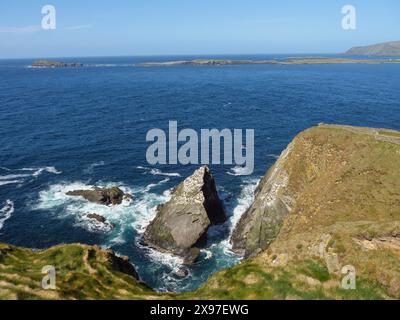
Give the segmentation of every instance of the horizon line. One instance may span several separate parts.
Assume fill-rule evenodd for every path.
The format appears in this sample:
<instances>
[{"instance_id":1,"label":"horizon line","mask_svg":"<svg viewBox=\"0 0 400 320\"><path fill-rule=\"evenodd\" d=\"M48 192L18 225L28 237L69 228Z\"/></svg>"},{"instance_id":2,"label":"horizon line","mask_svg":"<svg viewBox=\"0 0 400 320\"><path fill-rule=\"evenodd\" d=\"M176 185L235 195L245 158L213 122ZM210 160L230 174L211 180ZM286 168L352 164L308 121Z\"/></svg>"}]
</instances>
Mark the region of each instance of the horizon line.
<instances>
[{"instance_id":1,"label":"horizon line","mask_svg":"<svg viewBox=\"0 0 400 320\"><path fill-rule=\"evenodd\" d=\"M136 54L130 55L126 54L118 55L83 55L61 56L42 56L20 57L16 58L12 57L0 57L0 60L16 60L39 59L45 59L80 58L98 58L135 57L170 57L177 56L175 57L184 56L246 56L269 55L346 55L342 52L340 53L334 52L324 53L310 52L306 53L294 52L288 53L206 53L202 54L196 53L190 53L160 54Z\"/></svg>"}]
</instances>

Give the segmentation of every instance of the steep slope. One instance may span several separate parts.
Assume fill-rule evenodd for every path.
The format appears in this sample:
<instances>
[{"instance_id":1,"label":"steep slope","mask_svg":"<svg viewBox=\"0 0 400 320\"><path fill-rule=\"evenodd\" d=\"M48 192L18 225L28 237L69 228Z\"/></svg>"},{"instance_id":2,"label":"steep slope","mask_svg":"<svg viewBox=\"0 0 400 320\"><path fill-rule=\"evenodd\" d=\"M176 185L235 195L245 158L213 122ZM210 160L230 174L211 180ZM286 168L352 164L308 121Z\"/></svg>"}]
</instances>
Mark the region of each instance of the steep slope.
<instances>
[{"instance_id":1,"label":"steep slope","mask_svg":"<svg viewBox=\"0 0 400 320\"><path fill-rule=\"evenodd\" d=\"M391 42L387 42L373 45L365 46L354 47L350 49L345 53L348 55L359 55L382 56L400 56L400 41L395 41Z\"/></svg>"}]
</instances>

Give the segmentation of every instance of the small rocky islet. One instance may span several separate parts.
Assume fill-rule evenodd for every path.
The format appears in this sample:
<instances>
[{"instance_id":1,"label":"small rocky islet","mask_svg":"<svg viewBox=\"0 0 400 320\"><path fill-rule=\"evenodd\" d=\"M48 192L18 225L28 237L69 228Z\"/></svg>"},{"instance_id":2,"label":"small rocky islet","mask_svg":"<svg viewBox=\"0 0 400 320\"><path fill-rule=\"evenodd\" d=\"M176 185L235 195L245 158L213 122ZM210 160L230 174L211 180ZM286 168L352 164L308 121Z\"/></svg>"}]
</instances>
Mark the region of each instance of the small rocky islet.
<instances>
[{"instance_id":1,"label":"small rocky islet","mask_svg":"<svg viewBox=\"0 0 400 320\"><path fill-rule=\"evenodd\" d=\"M66 62L47 60L36 60L38 61L34 61L31 65L32 68L76 68L85 66L81 63L77 62Z\"/></svg>"},{"instance_id":2,"label":"small rocky islet","mask_svg":"<svg viewBox=\"0 0 400 320\"><path fill-rule=\"evenodd\" d=\"M230 240L233 249L245 258L240 264L212 275L203 286L193 292L181 293L157 293L141 282L133 265L109 250L78 244L59 245L39 252L0 243L0 298L29 299L296 299L400 299L400 171L398 166L400 151L400 132L386 129L321 124L298 134L260 181L256 190L254 201L235 226ZM209 226L225 222L226 215L216 189L215 182L208 167L202 167L176 187L168 202L158 207L157 215L145 231L144 242L157 249L184 256L192 250L198 249ZM41 266L58 264L58 291L44 291L36 274L41 275ZM357 271L357 290L342 289L342 269L350 266ZM184 269L178 274L183 277L187 274ZM60 265L58 261L65 261L68 265Z\"/></svg>"}]
</instances>

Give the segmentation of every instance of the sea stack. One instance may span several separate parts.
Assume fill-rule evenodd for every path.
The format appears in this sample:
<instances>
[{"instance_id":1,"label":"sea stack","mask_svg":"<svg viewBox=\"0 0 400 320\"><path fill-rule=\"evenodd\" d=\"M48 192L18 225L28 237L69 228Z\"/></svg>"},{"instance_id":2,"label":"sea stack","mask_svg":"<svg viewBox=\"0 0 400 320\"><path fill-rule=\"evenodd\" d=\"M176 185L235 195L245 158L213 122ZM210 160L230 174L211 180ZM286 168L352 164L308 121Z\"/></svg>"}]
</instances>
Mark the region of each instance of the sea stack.
<instances>
[{"instance_id":1,"label":"sea stack","mask_svg":"<svg viewBox=\"0 0 400 320\"><path fill-rule=\"evenodd\" d=\"M184 264L192 264L197 258L199 254L199 248L205 241L208 228L212 225L223 223L226 219L226 217L223 205L218 195L215 182L210 170L206 165L197 170L176 187L173 191L170 200L157 208L157 215L147 228L144 235L144 243L160 251L173 253L184 258Z\"/></svg>"}]
</instances>

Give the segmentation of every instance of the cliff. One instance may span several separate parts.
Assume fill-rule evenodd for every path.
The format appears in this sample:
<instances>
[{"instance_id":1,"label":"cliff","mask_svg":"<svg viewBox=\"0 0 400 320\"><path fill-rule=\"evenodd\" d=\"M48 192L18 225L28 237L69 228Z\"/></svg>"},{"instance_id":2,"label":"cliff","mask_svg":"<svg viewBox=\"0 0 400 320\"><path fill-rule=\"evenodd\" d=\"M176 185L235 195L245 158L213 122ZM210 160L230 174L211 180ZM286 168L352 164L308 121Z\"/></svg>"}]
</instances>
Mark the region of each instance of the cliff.
<instances>
[{"instance_id":1,"label":"cliff","mask_svg":"<svg viewBox=\"0 0 400 320\"><path fill-rule=\"evenodd\" d=\"M116 265L108 262L107 254L95 247L76 245L59 246L39 252L2 245L0 249L0 297L26 299L46 297L56 299L70 298L167 299L380 299L400 299L400 132L391 130L331 125L320 125L300 133L290 144L260 182L257 189L254 202L237 224L231 240L235 250L250 257L235 267L217 272L200 288L194 292L179 294L156 294L139 282L132 271L129 276ZM48 264L57 266L61 282L59 291L44 291L40 289L41 268ZM356 281L354 290L343 287L343 279L349 269L354 271Z\"/></svg>"}]
</instances>

